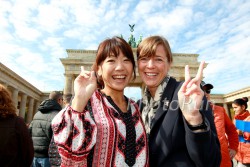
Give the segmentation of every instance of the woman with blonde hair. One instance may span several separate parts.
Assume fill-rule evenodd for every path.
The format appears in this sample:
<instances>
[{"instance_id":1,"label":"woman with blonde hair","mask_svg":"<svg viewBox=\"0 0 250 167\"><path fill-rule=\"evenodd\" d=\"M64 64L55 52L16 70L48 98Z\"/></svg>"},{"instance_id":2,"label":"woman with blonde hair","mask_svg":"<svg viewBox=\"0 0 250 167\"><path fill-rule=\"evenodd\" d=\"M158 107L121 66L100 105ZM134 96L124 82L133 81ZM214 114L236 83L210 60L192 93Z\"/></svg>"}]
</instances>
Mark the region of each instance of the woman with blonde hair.
<instances>
[{"instance_id":1,"label":"woman with blonde hair","mask_svg":"<svg viewBox=\"0 0 250 167\"><path fill-rule=\"evenodd\" d=\"M142 40L137 49L137 55L138 71L142 80L145 85L145 89L142 98L138 103L139 104L148 137L150 166L159 167L167 166L172 167L215 167L219 166L221 157L219 143L216 133L211 108L202 104L207 104L204 96L204 92L201 90L200 85L202 78L202 74L205 62L201 62L196 77L191 79L188 66L185 67L185 82L179 82L168 75L173 59L169 43L164 37L158 36L151 36Z\"/></svg>"}]
</instances>

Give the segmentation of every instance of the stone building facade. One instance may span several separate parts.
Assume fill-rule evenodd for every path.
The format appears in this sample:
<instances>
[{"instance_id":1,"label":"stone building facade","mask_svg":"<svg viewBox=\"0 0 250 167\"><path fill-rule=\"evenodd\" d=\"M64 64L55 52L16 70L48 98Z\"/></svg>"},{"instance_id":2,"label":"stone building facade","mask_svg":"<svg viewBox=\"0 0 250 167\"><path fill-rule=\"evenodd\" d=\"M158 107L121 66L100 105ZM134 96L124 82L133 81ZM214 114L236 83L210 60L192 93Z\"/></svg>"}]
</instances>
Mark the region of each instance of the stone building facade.
<instances>
[{"instance_id":1,"label":"stone building facade","mask_svg":"<svg viewBox=\"0 0 250 167\"><path fill-rule=\"evenodd\" d=\"M31 84L29 83L21 77L7 67L1 63L0 64L0 83L6 87L11 92L12 96L12 98L17 109L17 114L22 117L24 118L27 123L31 122L32 118L41 102L48 97L49 93L43 92L42 92Z\"/></svg>"},{"instance_id":2,"label":"stone building facade","mask_svg":"<svg viewBox=\"0 0 250 167\"><path fill-rule=\"evenodd\" d=\"M65 71L64 76L65 74L65 82L64 93L73 93L73 82L74 80L80 72L80 66L84 66L85 69L90 70L92 65L95 58L96 50L82 50L68 49L66 50L68 57L60 59L64 67ZM190 76L195 77L200 64L198 61L198 54L189 54L177 53L173 53L173 63L169 74L175 78L179 81L184 80L185 76L184 71L185 65L188 64L190 69ZM231 105L233 100L237 98L248 97L250 101L250 87L234 92L225 95L221 94L211 95L211 99L217 104L225 108L230 117L233 117L233 113ZM130 86L143 88L144 86L139 75L137 74L136 79L130 83ZM133 52L136 61L136 48L133 48Z\"/></svg>"},{"instance_id":3,"label":"stone building facade","mask_svg":"<svg viewBox=\"0 0 250 167\"><path fill-rule=\"evenodd\" d=\"M50 92L42 92L11 70L1 63L0 64L0 83L6 86L11 93L12 93L12 97L16 107L18 115L24 118L27 123L30 123L40 103L44 100L48 98ZM96 55L96 50L83 50L67 49L66 51L68 55L66 58L60 58L61 62L64 67L65 84L64 87L64 94L69 93L73 93L73 82L76 77L80 72L80 66L84 66L85 69L90 70ZM190 68L190 73L191 77L195 77L200 63L197 61L199 54L185 54L173 53L173 63L169 74L174 77L179 81L184 79L184 68L187 63ZM220 105L224 107L231 118L233 114L231 106L233 100L237 98L248 97L250 101L250 87L248 87L243 89L233 92L226 94L212 94L211 98L215 103ZM139 75L138 76L138 72L136 78L133 82L129 83L131 87L138 87L143 88L144 86ZM136 49L133 49L134 55L135 56Z\"/></svg>"},{"instance_id":4,"label":"stone building facade","mask_svg":"<svg viewBox=\"0 0 250 167\"><path fill-rule=\"evenodd\" d=\"M80 72L80 66L84 66L85 70L90 70L96 55L96 50L81 50L67 49L66 52L67 50L68 57L60 59L64 67L65 71L64 76L65 74L65 82L64 93L73 93L73 82L74 80ZM175 77L178 80L184 80L185 75L184 74L184 69L186 64L188 64L190 69L190 73L191 77L195 77L200 64L197 59L198 58L198 54L178 54L174 53L173 56L173 62L171 69L169 73L170 75ZM137 72L136 77L136 79L130 83L130 86L137 87L141 87L145 86L143 85L140 77ZM136 61L136 49L133 48L133 52Z\"/></svg>"}]
</instances>

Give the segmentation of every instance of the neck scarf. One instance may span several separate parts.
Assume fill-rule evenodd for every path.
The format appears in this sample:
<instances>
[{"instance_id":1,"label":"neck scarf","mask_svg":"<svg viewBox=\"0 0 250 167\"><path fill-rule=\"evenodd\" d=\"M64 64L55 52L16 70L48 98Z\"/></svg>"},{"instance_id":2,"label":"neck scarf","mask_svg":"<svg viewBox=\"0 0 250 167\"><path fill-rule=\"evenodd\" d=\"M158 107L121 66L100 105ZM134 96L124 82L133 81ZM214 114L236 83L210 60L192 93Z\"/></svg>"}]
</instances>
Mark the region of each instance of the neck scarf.
<instances>
[{"instance_id":1,"label":"neck scarf","mask_svg":"<svg viewBox=\"0 0 250 167\"><path fill-rule=\"evenodd\" d=\"M145 126L146 132L149 136L151 130L152 122L155 116L155 114L157 110L160 105L160 101L164 90L166 87L170 77L168 76L166 77L165 77L159 86L158 86L154 97L152 97L147 87L146 87L145 91L143 95L142 101L144 108L143 106L142 114L142 118Z\"/></svg>"}]
</instances>

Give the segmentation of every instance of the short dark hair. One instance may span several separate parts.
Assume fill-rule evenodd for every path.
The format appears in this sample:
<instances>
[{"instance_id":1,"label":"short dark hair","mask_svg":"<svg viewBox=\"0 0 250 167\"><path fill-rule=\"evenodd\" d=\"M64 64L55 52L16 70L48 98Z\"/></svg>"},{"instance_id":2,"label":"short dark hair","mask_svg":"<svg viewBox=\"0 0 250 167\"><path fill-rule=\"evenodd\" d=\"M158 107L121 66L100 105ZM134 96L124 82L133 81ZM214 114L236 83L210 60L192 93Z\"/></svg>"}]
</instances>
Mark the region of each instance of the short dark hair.
<instances>
[{"instance_id":1,"label":"short dark hair","mask_svg":"<svg viewBox=\"0 0 250 167\"><path fill-rule=\"evenodd\" d=\"M68 93L70 94L64 94L63 97L64 101L69 104L71 102L72 94Z\"/></svg>"},{"instance_id":2,"label":"short dark hair","mask_svg":"<svg viewBox=\"0 0 250 167\"><path fill-rule=\"evenodd\" d=\"M62 98L63 95L61 91L52 91L49 96L49 99L52 99L57 101L58 99Z\"/></svg>"},{"instance_id":3,"label":"short dark hair","mask_svg":"<svg viewBox=\"0 0 250 167\"><path fill-rule=\"evenodd\" d=\"M244 98L239 98L234 100L233 103L234 104L238 105L239 106L245 106L245 109L247 109L248 105L247 106L248 98L246 97L242 97Z\"/></svg>"}]
</instances>

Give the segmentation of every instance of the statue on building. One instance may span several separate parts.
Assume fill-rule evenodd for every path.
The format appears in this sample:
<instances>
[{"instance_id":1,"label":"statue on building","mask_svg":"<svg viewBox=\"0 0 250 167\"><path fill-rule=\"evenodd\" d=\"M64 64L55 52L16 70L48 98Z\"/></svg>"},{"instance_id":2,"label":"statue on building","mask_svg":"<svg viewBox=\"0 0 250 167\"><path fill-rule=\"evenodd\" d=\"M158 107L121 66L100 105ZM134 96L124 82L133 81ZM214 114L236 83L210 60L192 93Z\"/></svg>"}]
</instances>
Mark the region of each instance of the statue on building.
<instances>
[{"instance_id":1,"label":"statue on building","mask_svg":"<svg viewBox=\"0 0 250 167\"><path fill-rule=\"evenodd\" d=\"M137 46L135 39L135 37L133 35L134 28L135 24L131 25L129 24L130 29L131 33L129 38L128 41L129 45L133 48L136 48Z\"/></svg>"},{"instance_id":2,"label":"statue on building","mask_svg":"<svg viewBox=\"0 0 250 167\"><path fill-rule=\"evenodd\" d=\"M136 46L137 48L139 44L140 44L142 40L142 35L140 35L140 37L138 41L137 42Z\"/></svg>"},{"instance_id":3,"label":"statue on building","mask_svg":"<svg viewBox=\"0 0 250 167\"><path fill-rule=\"evenodd\" d=\"M140 35L140 37L136 43L136 40L133 34L134 30L135 24L131 25L129 23L130 31L131 33L129 39L128 37L128 42L131 47L133 48L137 48L137 47L140 43L142 40L142 35ZM122 34L119 36L124 39Z\"/></svg>"},{"instance_id":4,"label":"statue on building","mask_svg":"<svg viewBox=\"0 0 250 167\"><path fill-rule=\"evenodd\" d=\"M131 25L129 23L130 31L133 32L134 30L134 28L135 24Z\"/></svg>"}]
</instances>

